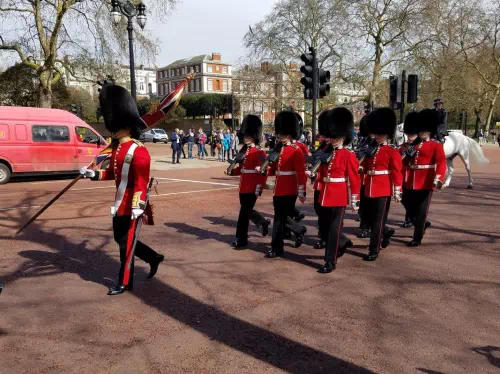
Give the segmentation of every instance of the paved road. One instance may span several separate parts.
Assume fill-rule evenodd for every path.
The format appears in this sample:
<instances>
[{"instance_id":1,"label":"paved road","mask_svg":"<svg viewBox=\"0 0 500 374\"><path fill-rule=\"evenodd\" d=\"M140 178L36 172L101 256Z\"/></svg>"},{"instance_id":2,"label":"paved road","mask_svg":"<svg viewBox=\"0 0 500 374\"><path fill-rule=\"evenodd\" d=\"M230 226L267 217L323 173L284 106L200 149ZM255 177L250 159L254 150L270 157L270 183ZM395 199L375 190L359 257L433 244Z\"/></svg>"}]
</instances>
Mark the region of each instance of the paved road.
<instances>
[{"instance_id":1,"label":"paved road","mask_svg":"<svg viewBox=\"0 0 500 374\"><path fill-rule=\"evenodd\" d=\"M119 262L118 250L112 240L109 207L114 195L113 183L81 181L19 238L9 238L22 223L66 184L69 180L36 180L0 186L0 246L2 250L0 282L7 285L0 297L0 372L5 373L311 373L493 373L500 371L500 265L499 253L500 151L492 147L484 149L492 164L482 170L475 170L475 190L466 190L466 179L460 166L451 188L435 195L430 217L433 223L422 247L413 250L403 245L411 236L411 230L398 229L392 245L373 263L363 262L361 256L367 252L367 241L354 238L356 223L348 215L345 228L356 247L339 261L338 269L328 276L315 273L322 263L323 252L312 249L316 232L311 200L303 206L310 236L299 250L288 246L285 259L269 260L262 258L271 241L252 230L250 250L234 251L228 246L234 234L238 208L236 179L223 176L224 165L191 169L153 171L161 180L159 195L153 197L157 225L143 229L143 239L167 257L153 281L146 280L148 268L138 261L134 292L112 298L105 295L108 286L114 285ZM271 218L271 193L266 191L257 208ZM393 206L389 223L396 227L404 216L400 206ZM160 145L154 145L153 156L161 157Z\"/></svg>"}]
</instances>

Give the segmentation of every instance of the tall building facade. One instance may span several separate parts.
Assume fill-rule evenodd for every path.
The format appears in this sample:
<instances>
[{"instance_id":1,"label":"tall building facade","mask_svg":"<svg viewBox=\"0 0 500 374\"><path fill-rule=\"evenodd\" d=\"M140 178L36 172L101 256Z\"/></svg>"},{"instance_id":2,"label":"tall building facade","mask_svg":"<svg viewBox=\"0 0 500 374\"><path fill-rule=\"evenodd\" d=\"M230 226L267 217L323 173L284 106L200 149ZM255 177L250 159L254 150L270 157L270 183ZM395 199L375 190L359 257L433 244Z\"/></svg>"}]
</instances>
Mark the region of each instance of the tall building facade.
<instances>
[{"instance_id":1,"label":"tall building facade","mask_svg":"<svg viewBox=\"0 0 500 374\"><path fill-rule=\"evenodd\" d=\"M162 68L157 69L156 73L157 91L159 96L167 95L175 89L185 77L189 73L193 72L196 76L185 89L185 94L204 93L230 93L232 90L232 68L231 64L223 62L221 54L216 53L205 54L184 59L178 60Z\"/></svg>"}]
</instances>

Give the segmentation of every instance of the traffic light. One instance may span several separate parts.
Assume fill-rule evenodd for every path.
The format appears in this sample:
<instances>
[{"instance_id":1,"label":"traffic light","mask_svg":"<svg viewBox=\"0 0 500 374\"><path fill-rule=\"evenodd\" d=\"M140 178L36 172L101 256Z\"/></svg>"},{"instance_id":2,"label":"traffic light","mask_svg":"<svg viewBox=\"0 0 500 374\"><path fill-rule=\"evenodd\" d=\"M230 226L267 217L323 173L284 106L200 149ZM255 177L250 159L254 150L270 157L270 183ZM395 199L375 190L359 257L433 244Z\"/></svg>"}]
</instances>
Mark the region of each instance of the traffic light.
<instances>
[{"instance_id":1,"label":"traffic light","mask_svg":"<svg viewBox=\"0 0 500 374\"><path fill-rule=\"evenodd\" d=\"M408 77L408 89L407 102L410 103L416 103L418 100L418 75L412 74L411 73Z\"/></svg>"},{"instance_id":2,"label":"traffic light","mask_svg":"<svg viewBox=\"0 0 500 374\"><path fill-rule=\"evenodd\" d=\"M317 63L314 49L310 47L310 53L305 53L301 55L301 59L304 63L300 70L304 76L300 81L303 86L304 84L304 99L316 99L315 90L315 84L316 83L315 75L317 67Z\"/></svg>"},{"instance_id":3,"label":"traffic light","mask_svg":"<svg viewBox=\"0 0 500 374\"><path fill-rule=\"evenodd\" d=\"M329 95L330 91L330 86L328 83L330 80L330 71L326 71L322 69L318 69L319 79L319 98L322 98Z\"/></svg>"},{"instance_id":4,"label":"traffic light","mask_svg":"<svg viewBox=\"0 0 500 374\"><path fill-rule=\"evenodd\" d=\"M389 93L390 103L395 106L397 103L398 80L398 77L394 76L390 76L389 78L389 82L390 88L389 86L390 91Z\"/></svg>"}]
</instances>

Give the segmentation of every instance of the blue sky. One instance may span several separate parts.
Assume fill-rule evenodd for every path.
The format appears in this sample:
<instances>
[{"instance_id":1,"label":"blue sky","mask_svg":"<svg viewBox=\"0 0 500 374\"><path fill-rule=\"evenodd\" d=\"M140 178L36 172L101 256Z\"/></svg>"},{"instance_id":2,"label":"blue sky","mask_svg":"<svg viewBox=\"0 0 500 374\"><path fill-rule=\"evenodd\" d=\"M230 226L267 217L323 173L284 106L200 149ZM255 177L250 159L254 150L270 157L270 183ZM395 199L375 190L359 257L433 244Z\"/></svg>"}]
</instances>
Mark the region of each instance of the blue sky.
<instances>
[{"instance_id":1,"label":"blue sky","mask_svg":"<svg viewBox=\"0 0 500 374\"><path fill-rule=\"evenodd\" d=\"M161 41L161 50L156 60L157 65L164 66L178 59L205 53L220 52L224 61L234 63L246 53L243 44L243 37L248 30L248 26L260 21L271 11L275 0L182 0L176 7L166 22L160 24L151 19L146 27Z\"/></svg>"}]
</instances>

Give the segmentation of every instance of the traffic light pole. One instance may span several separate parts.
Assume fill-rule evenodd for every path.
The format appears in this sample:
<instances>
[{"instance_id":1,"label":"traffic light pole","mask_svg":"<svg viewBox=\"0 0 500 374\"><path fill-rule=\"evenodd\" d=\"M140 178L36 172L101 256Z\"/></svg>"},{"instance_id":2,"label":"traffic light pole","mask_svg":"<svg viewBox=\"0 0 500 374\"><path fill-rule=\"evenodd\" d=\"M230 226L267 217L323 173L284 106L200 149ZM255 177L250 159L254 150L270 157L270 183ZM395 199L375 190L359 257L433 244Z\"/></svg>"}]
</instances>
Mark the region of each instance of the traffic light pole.
<instances>
[{"instance_id":1,"label":"traffic light pole","mask_svg":"<svg viewBox=\"0 0 500 374\"><path fill-rule=\"evenodd\" d=\"M314 146L317 134L317 100L319 96L319 73L317 57L315 48L311 47L310 50L313 57L313 87L312 110L312 142Z\"/></svg>"},{"instance_id":2,"label":"traffic light pole","mask_svg":"<svg viewBox=\"0 0 500 374\"><path fill-rule=\"evenodd\" d=\"M401 92L401 96L400 115L400 123L402 123L404 122L404 118L405 98L405 92L406 74L406 70L403 70L402 75Z\"/></svg>"}]
</instances>

